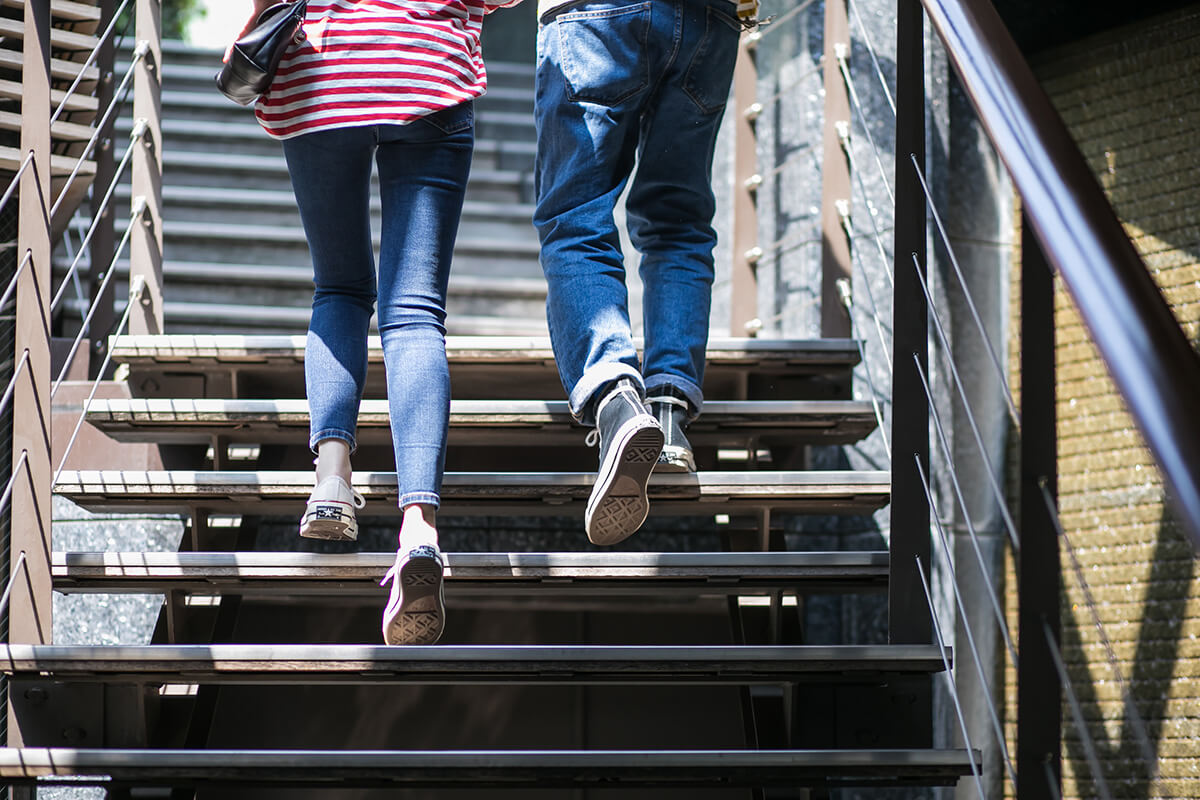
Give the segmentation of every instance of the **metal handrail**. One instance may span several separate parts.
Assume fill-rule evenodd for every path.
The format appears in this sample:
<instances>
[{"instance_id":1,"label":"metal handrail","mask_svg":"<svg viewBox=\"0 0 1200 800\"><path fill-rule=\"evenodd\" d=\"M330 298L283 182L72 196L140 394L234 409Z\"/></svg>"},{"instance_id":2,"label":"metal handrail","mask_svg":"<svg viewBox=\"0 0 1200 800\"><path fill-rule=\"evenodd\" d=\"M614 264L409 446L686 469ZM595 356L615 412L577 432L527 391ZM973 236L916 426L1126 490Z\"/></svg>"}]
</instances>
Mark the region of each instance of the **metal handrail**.
<instances>
[{"instance_id":1,"label":"metal handrail","mask_svg":"<svg viewBox=\"0 0 1200 800\"><path fill-rule=\"evenodd\" d=\"M1023 207L1048 260L1060 274L1169 487L1169 495L1195 548L1200 551L1200 419L1194 414L1194 399L1200 391L1200 360L1162 296L1070 134L992 5L984 0L921 0L969 99L1022 198Z\"/></svg>"}]
</instances>

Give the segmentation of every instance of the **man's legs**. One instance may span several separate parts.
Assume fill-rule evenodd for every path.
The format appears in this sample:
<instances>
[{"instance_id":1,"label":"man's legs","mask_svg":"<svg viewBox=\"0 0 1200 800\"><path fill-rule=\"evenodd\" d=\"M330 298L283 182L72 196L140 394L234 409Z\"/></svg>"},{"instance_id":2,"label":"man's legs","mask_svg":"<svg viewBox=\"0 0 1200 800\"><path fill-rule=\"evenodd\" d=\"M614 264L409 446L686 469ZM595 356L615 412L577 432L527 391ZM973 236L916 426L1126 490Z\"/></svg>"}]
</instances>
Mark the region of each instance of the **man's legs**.
<instances>
[{"instance_id":1,"label":"man's legs","mask_svg":"<svg viewBox=\"0 0 1200 800\"><path fill-rule=\"evenodd\" d=\"M596 0L572 7L549 21L539 30L535 119L539 135L535 172L537 203L534 219L542 245L542 262L548 285L547 317L556 360L573 415L597 428L601 462L584 517L589 540L597 544L616 544L638 529L648 513L646 485L662 445L662 431L644 407L642 381L631 335L623 258L612 210L634 164L642 105L653 92L660 47L655 31L671 21L661 13L666 6L648 0Z\"/></svg>"},{"instance_id":2,"label":"man's legs","mask_svg":"<svg viewBox=\"0 0 1200 800\"><path fill-rule=\"evenodd\" d=\"M680 4L679 52L662 78L653 105L643 117L640 157L627 203L630 237L642 256L640 270L645 288L643 303L645 346L643 374L652 410L666 431L666 445L659 461L660 471L694 471L695 463L683 429L700 411L714 267L712 251L717 238L710 224L716 207L711 186L711 169L716 139L730 85L740 29L732 5L725 0L685 0Z\"/></svg>"}]
</instances>

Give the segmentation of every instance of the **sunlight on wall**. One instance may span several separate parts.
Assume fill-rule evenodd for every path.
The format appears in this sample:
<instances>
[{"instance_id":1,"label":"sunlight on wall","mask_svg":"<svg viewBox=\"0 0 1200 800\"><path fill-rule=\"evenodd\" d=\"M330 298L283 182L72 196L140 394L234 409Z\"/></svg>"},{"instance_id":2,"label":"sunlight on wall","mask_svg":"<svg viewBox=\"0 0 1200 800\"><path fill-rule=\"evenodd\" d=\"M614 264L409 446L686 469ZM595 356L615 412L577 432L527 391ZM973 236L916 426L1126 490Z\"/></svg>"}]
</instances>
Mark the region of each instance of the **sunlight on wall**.
<instances>
[{"instance_id":1,"label":"sunlight on wall","mask_svg":"<svg viewBox=\"0 0 1200 800\"><path fill-rule=\"evenodd\" d=\"M189 43L198 46L224 49L240 31L250 13L251 7L251 0L203 0L205 15L193 21L188 27L186 39Z\"/></svg>"}]
</instances>

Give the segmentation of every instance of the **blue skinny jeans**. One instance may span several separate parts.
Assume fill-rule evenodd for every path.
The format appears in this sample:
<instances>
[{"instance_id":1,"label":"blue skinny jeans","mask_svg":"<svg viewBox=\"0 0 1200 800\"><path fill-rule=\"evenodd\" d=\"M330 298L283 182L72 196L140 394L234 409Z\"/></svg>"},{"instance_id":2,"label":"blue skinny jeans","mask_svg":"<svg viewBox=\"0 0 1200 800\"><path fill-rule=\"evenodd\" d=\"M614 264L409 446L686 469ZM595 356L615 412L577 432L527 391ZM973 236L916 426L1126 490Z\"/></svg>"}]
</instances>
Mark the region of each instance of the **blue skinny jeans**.
<instances>
[{"instance_id":1,"label":"blue skinny jeans","mask_svg":"<svg viewBox=\"0 0 1200 800\"><path fill-rule=\"evenodd\" d=\"M451 393L445 347L445 307L450 265L469 172L474 139L473 108L469 101L403 125L368 125L311 133L284 140L283 147L312 259L315 289L305 353L306 390L311 414L310 448L327 439L341 439L356 448L356 423L367 371L367 342L369 322L378 300L378 323L385 364L390 419L401 509L415 503L439 506ZM372 159L377 165L382 208L382 224L378 271L375 266L369 209Z\"/></svg>"}]
</instances>

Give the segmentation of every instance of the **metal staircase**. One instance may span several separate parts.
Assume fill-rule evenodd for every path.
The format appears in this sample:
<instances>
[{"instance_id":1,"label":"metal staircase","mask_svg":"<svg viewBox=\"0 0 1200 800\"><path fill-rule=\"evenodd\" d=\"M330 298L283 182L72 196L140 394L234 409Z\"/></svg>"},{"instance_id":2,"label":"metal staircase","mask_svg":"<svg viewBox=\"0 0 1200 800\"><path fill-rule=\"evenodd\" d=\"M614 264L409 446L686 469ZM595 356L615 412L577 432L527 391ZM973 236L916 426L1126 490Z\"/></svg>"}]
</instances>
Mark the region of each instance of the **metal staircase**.
<instances>
[{"instance_id":1,"label":"metal staircase","mask_svg":"<svg viewBox=\"0 0 1200 800\"><path fill-rule=\"evenodd\" d=\"M722 797L792 796L803 787L953 785L979 758L970 751L934 748L903 713L905 701L951 662L949 650L933 645L806 644L800 619L805 596L815 593L877 593L888 588L887 552L782 552L771 515L865 513L889 502L887 473L798 470L806 444L856 441L875 427L869 404L833 398L859 353L853 341L713 340L709 351L708 410L693 431L701 472L652 479L652 520L629 543L643 549L681 540L720 541L724 551L601 551L586 545L580 522L596 456L566 412L546 340L450 336L448 344L455 398L442 516L445 528L518 518L532 531L566 529L576 551L450 552L446 569L449 629L442 646L391 648L375 645L383 592L374 585L392 561L388 552L292 552L260 548L274 514L285 528L310 491L304 401L295 399L302 375L302 343L297 337L123 336L110 345L136 397L95 403L88 422L118 441L175 444L169 471L63 471L55 491L90 510L168 510L191 515L180 553L54 552L53 585L61 592L163 593L166 599L153 643L139 646L7 645L0 653L0 667L10 676L25 747L0 752L0 778L198 789L201 797L253 796L267 786L339 787L628 789L628 797L669 788L708 787ZM369 502L362 519L395 509L376 341L354 480ZM257 446L258 461L251 470L228 471L230 448ZM819 718L803 700L814 693L861 698L822 706ZM238 515L233 537L210 526L215 515ZM427 697L437 697L454 719L431 720ZM182 386L204 386L203 397L170 396Z\"/></svg>"}]
</instances>

